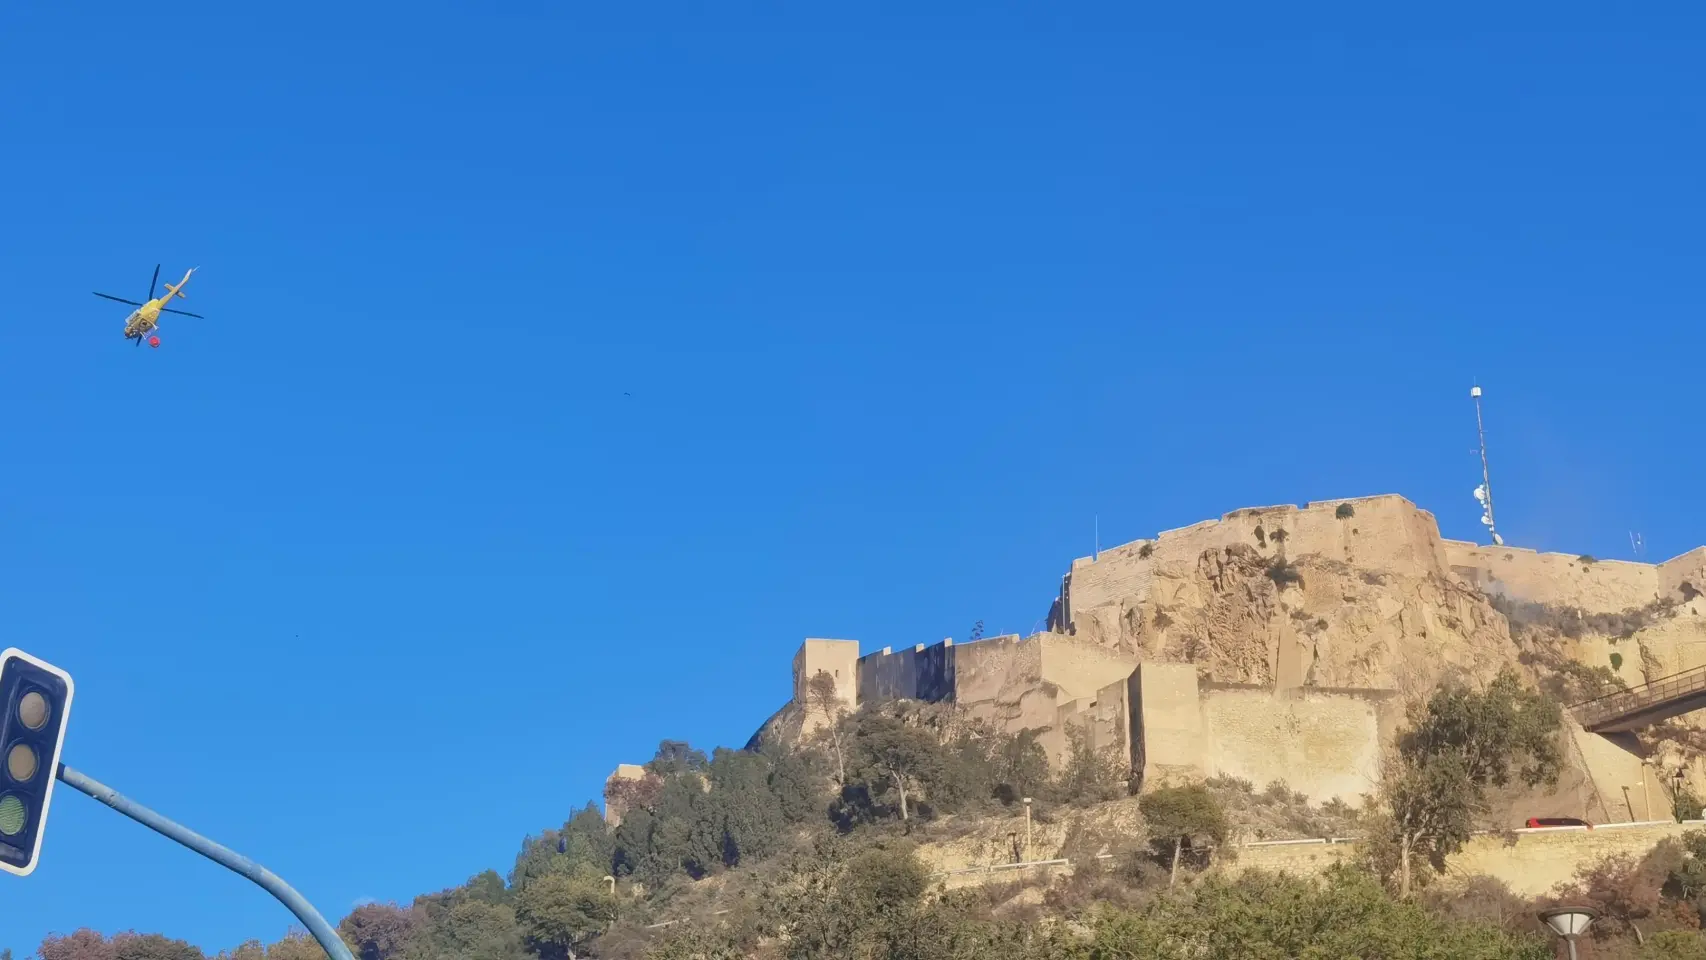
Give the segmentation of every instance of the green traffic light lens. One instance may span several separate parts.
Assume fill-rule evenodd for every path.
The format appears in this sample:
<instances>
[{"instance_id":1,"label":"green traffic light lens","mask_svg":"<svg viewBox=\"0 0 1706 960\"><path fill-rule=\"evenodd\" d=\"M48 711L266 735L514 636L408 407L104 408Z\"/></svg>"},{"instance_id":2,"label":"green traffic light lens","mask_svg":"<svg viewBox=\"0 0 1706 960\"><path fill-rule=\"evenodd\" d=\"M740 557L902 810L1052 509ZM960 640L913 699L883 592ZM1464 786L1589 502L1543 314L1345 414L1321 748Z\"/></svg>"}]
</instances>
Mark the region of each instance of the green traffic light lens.
<instances>
[{"instance_id":1,"label":"green traffic light lens","mask_svg":"<svg viewBox=\"0 0 1706 960\"><path fill-rule=\"evenodd\" d=\"M33 748L27 744L19 743L12 746L7 754L6 764L8 773L15 782L27 783L33 779L38 769L38 758Z\"/></svg>"},{"instance_id":2,"label":"green traffic light lens","mask_svg":"<svg viewBox=\"0 0 1706 960\"><path fill-rule=\"evenodd\" d=\"M45 697L37 691L29 691L19 700L18 711L19 720L30 730L40 730L47 724L49 716L49 706Z\"/></svg>"},{"instance_id":3,"label":"green traffic light lens","mask_svg":"<svg viewBox=\"0 0 1706 960\"><path fill-rule=\"evenodd\" d=\"M27 809L23 801L15 795L7 795L0 798L0 835L15 836L23 830L27 819Z\"/></svg>"}]
</instances>

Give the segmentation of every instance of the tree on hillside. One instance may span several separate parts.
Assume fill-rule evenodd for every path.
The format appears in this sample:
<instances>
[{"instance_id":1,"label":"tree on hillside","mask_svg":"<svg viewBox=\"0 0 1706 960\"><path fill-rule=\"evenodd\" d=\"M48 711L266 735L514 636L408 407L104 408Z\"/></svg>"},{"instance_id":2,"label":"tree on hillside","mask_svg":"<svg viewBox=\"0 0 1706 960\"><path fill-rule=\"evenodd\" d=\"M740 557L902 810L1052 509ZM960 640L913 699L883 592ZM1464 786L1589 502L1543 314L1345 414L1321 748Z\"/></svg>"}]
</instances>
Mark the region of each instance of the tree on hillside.
<instances>
[{"instance_id":1,"label":"tree on hillside","mask_svg":"<svg viewBox=\"0 0 1706 960\"><path fill-rule=\"evenodd\" d=\"M647 882L651 880L654 870L653 866L658 820L651 810L643 808L628 811L614 832L615 851L613 858L613 874L619 877L635 877Z\"/></svg>"},{"instance_id":2,"label":"tree on hillside","mask_svg":"<svg viewBox=\"0 0 1706 960\"><path fill-rule=\"evenodd\" d=\"M1125 794L1130 772L1129 760L1124 763L1116 749L1096 749L1092 744L1088 731L1083 726L1072 726L1067 729L1068 751L1056 785L1060 800L1078 805L1087 805L1108 801Z\"/></svg>"},{"instance_id":3,"label":"tree on hillside","mask_svg":"<svg viewBox=\"0 0 1706 960\"><path fill-rule=\"evenodd\" d=\"M515 916L525 940L542 960L574 960L577 950L605 929L616 917L616 903L606 882L583 876L554 874L537 880L516 897Z\"/></svg>"},{"instance_id":4,"label":"tree on hillside","mask_svg":"<svg viewBox=\"0 0 1706 960\"><path fill-rule=\"evenodd\" d=\"M1418 859L1435 868L1441 868L1445 857L1458 850L1469 840L1482 794L1474 787L1459 759L1450 757L1396 759L1386 764L1381 784L1381 793L1386 809L1371 821L1372 842L1365 846L1371 858L1371 864L1379 875L1396 878L1400 897L1408 897L1414 885Z\"/></svg>"},{"instance_id":5,"label":"tree on hillside","mask_svg":"<svg viewBox=\"0 0 1706 960\"><path fill-rule=\"evenodd\" d=\"M854 750L858 776L868 784L874 796L891 789L897 794L899 814L904 822L910 817L910 799L919 787L937 774L942 765L941 746L928 731L893 718L871 713L859 719L854 738Z\"/></svg>"},{"instance_id":6,"label":"tree on hillside","mask_svg":"<svg viewBox=\"0 0 1706 960\"><path fill-rule=\"evenodd\" d=\"M721 861L721 841L700 826L710 801L699 777L694 775L669 777L660 792L644 868L639 871L640 879L650 885L658 885L672 873L684 871L695 877L703 876Z\"/></svg>"},{"instance_id":7,"label":"tree on hillside","mask_svg":"<svg viewBox=\"0 0 1706 960\"><path fill-rule=\"evenodd\" d=\"M36 952L38 960L114 960L113 946L101 933L84 927L68 935L51 935L43 939Z\"/></svg>"},{"instance_id":8,"label":"tree on hillside","mask_svg":"<svg viewBox=\"0 0 1706 960\"><path fill-rule=\"evenodd\" d=\"M338 932L357 960L393 960L403 955L414 942L424 925L425 917L412 907L402 908L394 904L368 904L357 908L338 923Z\"/></svg>"},{"instance_id":9,"label":"tree on hillside","mask_svg":"<svg viewBox=\"0 0 1706 960\"><path fill-rule=\"evenodd\" d=\"M1706 937L1690 931L1671 930L1659 932L1645 941L1637 955L1637 960L1706 960Z\"/></svg>"},{"instance_id":10,"label":"tree on hillside","mask_svg":"<svg viewBox=\"0 0 1706 960\"><path fill-rule=\"evenodd\" d=\"M113 937L115 960L204 960L204 955L200 949L183 940L171 939L159 934L146 934L126 933Z\"/></svg>"},{"instance_id":11,"label":"tree on hillside","mask_svg":"<svg viewBox=\"0 0 1706 960\"><path fill-rule=\"evenodd\" d=\"M537 836L527 837L511 871L509 883L512 892L519 893L533 880L550 874L584 874L597 878L606 875L612 867L615 841L595 805L589 803L570 818L560 830L548 830Z\"/></svg>"},{"instance_id":12,"label":"tree on hillside","mask_svg":"<svg viewBox=\"0 0 1706 960\"><path fill-rule=\"evenodd\" d=\"M823 818L827 800L822 777L816 768L817 755L781 744L765 744L759 751L769 762L768 786L776 801L785 823L798 824Z\"/></svg>"},{"instance_id":13,"label":"tree on hillside","mask_svg":"<svg viewBox=\"0 0 1706 960\"><path fill-rule=\"evenodd\" d=\"M693 748L687 741L666 740L661 741L653 759L645 765L646 769L660 776L667 777L687 773L704 773L710 764L704 752Z\"/></svg>"},{"instance_id":14,"label":"tree on hillside","mask_svg":"<svg viewBox=\"0 0 1706 960\"><path fill-rule=\"evenodd\" d=\"M509 902L511 897L500 876L489 869L471 878L461 886L415 897L413 909L423 920L410 951L411 956L464 958L468 960L518 960L525 955L519 929ZM308 947L318 950L312 939L305 937L300 950L292 949L287 955L273 956L282 947L290 947L282 941L269 947L267 960L324 960L324 953L308 954Z\"/></svg>"},{"instance_id":15,"label":"tree on hillside","mask_svg":"<svg viewBox=\"0 0 1706 960\"><path fill-rule=\"evenodd\" d=\"M1367 875L1338 868L1319 880L1251 871L1233 879L1207 879L1187 895L1166 895L1142 913L1115 913L1095 923L1089 943L1068 956L1133 958L1259 960L1266 958L1380 957L1478 958L1482 960L1550 960L1553 945L1538 936L1515 934L1486 925L1451 922L1428 913L1416 903L1393 900Z\"/></svg>"},{"instance_id":16,"label":"tree on hillside","mask_svg":"<svg viewBox=\"0 0 1706 960\"><path fill-rule=\"evenodd\" d=\"M1669 866L1663 889L1666 896L1677 901L1692 905L1700 925L1706 925L1706 831L1695 830L1685 833L1680 839L1681 850Z\"/></svg>"},{"instance_id":17,"label":"tree on hillside","mask_svg":"<svg viewBox=\"0 0 1706 960\"><path fill-rule=\"evenodd\" d=\"M639 809L649 809L655 806L665 778L647 769L642 777L613 779L607 782L605 789L606 807L624 812Z\"/></svg>"},{"instance_id":18,"label":"tree on hillside","mask_svg":"<svg viewBox=\"0 0 1706 960\"><path fill-rule=\"evenodd\" d=\"M1485 790L1518 780L1529 787L1556 782L1562 765L1561 710L1555 699L1525 687L1515 673L1506 669L1482 692L1454 683L1439 688L1421 708L1411 710L1411 727L1399 740L1396 755L1388 762L1381 788L1386 816L1379 822L1387 837L1376 838L1370 849L1393 849L1395 862L1378 866L1384 875L1396 874L1401 897L1410 896L1416 858L1423 857L1437 869L1470 838L1476 816L1485 809Z\"/></svg>"},{"instance_id":19,"label":"tree on hillside","mask_svg":"<svg viewBox=\"0 0 1706 960\"><path fill-rule=\"evenodd\" d=\"M266 947L259 939L249 939L233 949L220 952L217 956L218 960L265 960L266 954Z\"/></svg>"},{"instance_id":20,"label":"tree on hillside","mask_svg":"<svg viewBox=\"0 0 1706 960\"><path fill-rule=\"evenodd\" d=\"M994 754L996 784L995 797L1007 805L1038 794L1049 784L1050 773L1047 755L1038 739L1041 731L1028 728L1011 735L1000 736Z\"/></svg>"},{"instance_id":21,"label":"tree on hillside","mask_svg":"<svg viewBox=\"0 0 1706 960\"><path fill-rule=\"evenodd\" d=\"M306 931L296 928L278 941L268 946L266 950L266 960L330 960L318 942Z\"/></svg>"},{"instance_id":22,"label":"tree on hillside","mask_svg":"<svg viewBox=\"0 0 1706 960\"><path fill-rule=\"evenodd\" d=\"M1454 756L1461 759L1467 778L1479 786L1506 786L1514 776L1529 787L1556 782L1563 756L1560 736L1563 712L1557 701L1536 690L1526 687L1516 673L1506 668L1480 693L1455 683L1443 686L1428 700L1424 709L1412 717L1412 726L1400 740L1404 755L1414 757Z\"/></svg>"},{"instance_id":23,"label":"tree on hillside","mask_svg":"<svg viewBox=\"0 0 1706 960\"><path fill-rule=\"evenodd\" d=\"M915 929L922 897L929 884L929 874L911 844L903 841L871 845L854 852L845 845L823 844L790 857L789 869L765 886L759 898L763 928L786 942L783 955L793 960L850 957L906 958L919 955L903 949Z\"/></svg>"},{"instance_id":24,"label":"tree on hillside","mask_svg":"<svg viewBox=\"0 0 1706 960\"><path fill-rule=\"evenodd\" d=\"M521 931L511 906L475 900L469 900L454 906L436 931L435 944L437 954L453 956L461 960L519 960L525 955Z\"/></svg>"},{"instance_id":25,"label":"tree on hillside","mask_svg":"<svg viewBox=\"0 0 1706 960\"><path fill-rule=\"evenodd\" d=\"M711 792L705 822L712 838L720 850L720 863L729 866L764 859L778 850L783 842L787 826L780 800L770 786L770 762L761 754L718 748L710 766Z\"/></svg>"},{"instance_id":26,"label":"tree on hillside","mask_svg":"<svg viewBox=\"0 0 1706 960\"><path fill-rule=\"evenodd\" d=\"M159 934L139 934L133 931L119 933L108 939L96 931L85 928L66 936L49 936L42 941L35 954L41 960L205 960L202 950L182 940L171 939Z\"/></svg>"},{"instance_id":27,"label":"tree on hillside","mask_svg":"<svg viewBox=\"0 0 1706 960\"><path fill-rule=\"evenodd\" d=\"M1591 932L1598 941L1632 935L1638 943L1646 943L1649 934L1665 928L1697 929L1700 921L1695 905L1677 894L1681 893L1673 882L1678 872L1687 866L1685 845L1666 839L1640 860L1628 855L1612 855L1579 866L1572 881L1559 885L1554 901L1585 904L1593 908L1598 915Z\"/></svg>"},{"instance_id":28,"label":"tree on hillside","mask_svg":"<svg viewBox=\"0 0 1706 960\"><path fill-rule=\"evenodd\" d=\"M945 745L939 748L940 760L937 775L930 785L930 803L937 809L961 812L976 810L991 803L998 792L998 766L991 752L1001 739L999 735L986 731L968 728L958 730Z\"/></svg>"},{"instance_id":29,"label":"tree on hillside","mask_svg":"<svg viewBox=\"0 0 1706 960\"><path fill-rule=\"evenodd\" d=\"M645 960L746 960L751 954L732 939L725 931L700 924L684 924L668 932L664 941L645 953Z\"/></svg>"},{"instance_id":30,"label":"tree on hillside","mask_svg":"<svg viewBox=\"0 0 1706 960\"><path fill-rule=\"evenodd\" d=\"M1215 799L1203 785L1193 785L1163 788L1142 796L1139 801L1140 810L1148 823L1151 835L1169 864L1169 886L1175 883L1183 848L1200 844L1217 844L1224 841L1228 827L1224 813Z\"/></svg>"},{"instance_id":31,"label":"tree on hillside","mask_svg":"<svg viewBox=\"0 0 1706 960\"><path fill-rule=\"evenodd\" d=\"M832 755L836 765L836 786L840 787L846 785L847 779L844 745L845 736L842 722L845 705L837 695L834 679L827 671L820 670L807 682L807 709L820 713L825 721L824 735L830 744Z\"/></svg>"}]
</instances>

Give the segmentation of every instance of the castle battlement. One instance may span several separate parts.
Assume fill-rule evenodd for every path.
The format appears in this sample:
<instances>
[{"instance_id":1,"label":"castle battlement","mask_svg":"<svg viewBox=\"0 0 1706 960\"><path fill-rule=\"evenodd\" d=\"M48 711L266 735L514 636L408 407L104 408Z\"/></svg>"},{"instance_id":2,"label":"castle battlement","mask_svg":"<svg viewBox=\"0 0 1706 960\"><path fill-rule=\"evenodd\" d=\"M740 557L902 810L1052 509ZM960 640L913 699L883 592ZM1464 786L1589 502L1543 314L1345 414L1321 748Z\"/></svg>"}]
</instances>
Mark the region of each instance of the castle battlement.
<instances>
[{"instance_id":1,"label":"castle battlement","mask_svg":"<svg viewBox=\"0 0 1706 960\"><path fill-rule=\"evenodd\" d=\"M1071 561L1043 633L881 648L863 655L856 640L806 639L794 659L795 711L808 737L838 711L894 700L948 702L1007 731L1033 730L1052 763L1065 759L1072 738L1082 733L1093 749L1117 749L1146 782L1227 774L1261 783L1280 778L1318 801L1338 796L1352 803L1377 774L1379 751L1402 719L1398 691L1446 669L1488 670L1514 652L1503 618L1473 591L1596 613L1620 613L1666 599L1706 613L1706 558L1705 546L1656 565L1441 538L1436 516L1397 494L1243 508ZM1652 640L1655 662L1693 664L1696 628L1685 623ZM1259 587L1283 559L1302 562L1310 585ZM1645 669L1632 654L1619 662L1583 641L1570 654L1626 671ZM836 695L829 711L809 692L818 673L830 673ZM1223 577L1258 577L1241 588Z\"/></svg>"}]
</instances>

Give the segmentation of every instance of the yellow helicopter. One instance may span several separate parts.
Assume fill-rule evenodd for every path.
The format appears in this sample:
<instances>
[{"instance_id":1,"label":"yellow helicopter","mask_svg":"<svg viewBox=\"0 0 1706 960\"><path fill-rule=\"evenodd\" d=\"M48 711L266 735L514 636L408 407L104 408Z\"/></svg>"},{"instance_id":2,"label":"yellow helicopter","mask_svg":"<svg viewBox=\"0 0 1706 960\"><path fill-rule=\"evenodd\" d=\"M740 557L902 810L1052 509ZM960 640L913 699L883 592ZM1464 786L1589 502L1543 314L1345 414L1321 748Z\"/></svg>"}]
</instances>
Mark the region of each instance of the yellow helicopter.
<instances>
[{"instance_id":1,"label":"yellow helicopter","mask_svg":"<svg viewBox=\"0 0 1706 960\"><path fill-rule=\"evenodd\" d=\"M190 268L178 285L166 283L164 297L154 297L161 265L157 265L150 285L149 298L146 302L138 302L102 293L94 292L96 296L133 306L138 308L130 314L125 323L124 336L140 346L146 335L151 348L159 348L160 338L153 333L158 329L160 314L167 313L205 319L202 315L174 309L165 306L175 296L182 299L188 299L182 290L197 268Z\"/></svg>"}]
</instances>

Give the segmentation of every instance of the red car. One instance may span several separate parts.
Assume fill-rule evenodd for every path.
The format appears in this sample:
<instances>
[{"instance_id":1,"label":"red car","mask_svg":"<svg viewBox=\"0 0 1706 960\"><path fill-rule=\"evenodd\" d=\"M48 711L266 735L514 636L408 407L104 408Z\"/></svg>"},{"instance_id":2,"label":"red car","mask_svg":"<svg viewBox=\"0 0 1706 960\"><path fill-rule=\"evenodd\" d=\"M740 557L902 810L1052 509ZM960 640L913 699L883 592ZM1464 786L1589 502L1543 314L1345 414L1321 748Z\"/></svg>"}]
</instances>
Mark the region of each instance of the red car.
<instances>
[{"instance_id":1,"label":"red car","mask_svg":"<svg viewBox=\"0 0 1706 960\"><path fill-rule=\"evenodd\" d=\"M1540 817L1536 818L1529 818L1526 822L1527 828L1560 827L1583 827L1591 830L1594 826L1585 820L1565 817Z\"/></svg>"}]
</instances>

